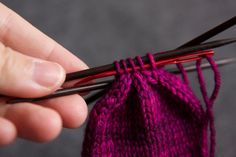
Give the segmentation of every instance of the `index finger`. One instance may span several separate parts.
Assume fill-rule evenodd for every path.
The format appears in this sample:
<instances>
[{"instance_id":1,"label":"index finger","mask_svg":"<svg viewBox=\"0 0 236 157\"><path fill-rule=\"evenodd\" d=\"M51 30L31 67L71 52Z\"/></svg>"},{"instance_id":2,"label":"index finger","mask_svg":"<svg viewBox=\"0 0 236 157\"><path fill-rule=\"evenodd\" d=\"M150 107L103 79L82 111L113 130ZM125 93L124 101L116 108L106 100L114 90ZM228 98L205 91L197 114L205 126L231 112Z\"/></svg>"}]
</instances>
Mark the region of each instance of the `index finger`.
<instances>
[{"instance_id":1,"label":"index finger","mask_svg":"<svg viewBox=\"0 0 236 157\"><path fill-rule=\"evenodd\" d=\"M71 72L79 70L88 69L87 65L78 58L56 42L37 29L17 14L11 10L1 3L0 4L0 41L7 46L27 55L39 58L50 61L56 62L63 66L66 72Z\"/></svg>"}]
</instances>

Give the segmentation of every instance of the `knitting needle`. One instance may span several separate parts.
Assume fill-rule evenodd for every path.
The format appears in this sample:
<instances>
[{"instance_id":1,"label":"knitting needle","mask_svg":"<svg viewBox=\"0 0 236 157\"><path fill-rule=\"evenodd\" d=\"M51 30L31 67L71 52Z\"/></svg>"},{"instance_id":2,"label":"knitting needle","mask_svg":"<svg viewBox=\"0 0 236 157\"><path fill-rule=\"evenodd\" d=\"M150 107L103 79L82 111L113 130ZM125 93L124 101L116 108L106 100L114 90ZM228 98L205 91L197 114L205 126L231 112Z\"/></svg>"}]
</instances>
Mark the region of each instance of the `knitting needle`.
<instances>
[{"instance_id":1,"label":"knitting needle","mask_svg":"<svg viewBox=\"0 0 236 157\"><path fill-rule=\"evenodd\" d=\"M104 89L101 90L91 95L85 99L87 104L89 104L93 102L104 94L106 90ZM218 67L222 67L222 66L231 64L236 62L236 58L226 58L228 59L223 59L216 61L216 63ZM194 72L196 69L196 65L194 64L192 65L191 65L184 67L186 72ZM204 70L208 69L209 67L210 69L210 64L208 63L203 63L205 64L201 64L201 68ZM174 68L166 70L168 71L175 74L179 74L181 72L175 69L177 68Z\"/></svg>"},{"instance_id":2,"label":"knitting needle","mask_svg":"<svg viewBox=\"0 0 236 157\"><path fill-rule=\"evenodd\" d=\"M235 42L236 42L236 38L232 38L230 39L225 39L213 41L206 43L205 43L191 47L182 48L173 50L166 51L161 53L158 53L154 54L154 57L156 61L158 61L168 59L175 58L179 56L188 54L192 53L196 53L197 55L197 51L201 51L206 49L210 49L218 47L229 44ZM70 95L72 94L76 91L78 91L74 89L77 87L73 88L65 89L58 90L60 91L59 94L56 95L60 96ZM87 88L83 87L83 91L88 91L89 88L91 88L91 90L100 89L97 84L96 86L90 86ZM27 98L22 100L27 101L32 101L37 100L37 101L41 100L43 98L38 98L28 99ZM109 70L115 70L113 64L112 64L104 66L111 67L107 69ZM57 91L56 92L47 96L43 97L44 98L43 99L47 99L52 98L52 97ZM142 57L142 59L144 62L144 64L146 64L148 60L146 57ZM98 71L94 71L97 73L98 73ZM100 73L103 71L99 71ZM64 92L61 91L65 90L64 91ZM77 74L79 73L74 73ZM104 67L103 65L102 67ZM106 72L105 70L104 72ZM75 77L74 79L76 79ZM10 102L12 102L11 100Z\"/></svg>"},{"instance_id":3,"label":"knitting needle","mask_svg":"<svg viewBox=\"0 0 236 157\"><path fill-rule=\"evenodd\" d=\"M217 66L220 67L233 63L234 63L236 62L236 58L227 58L225 59L221 59L216 61ZM192 72L196 70L196 65L194 64L195 65L186 66L185 69L186 72ZM210 68L210 64L208 63L203 63L201 66L202 69L206 69ZM170 72L176 74L180 73L181 72L171 69Z\"/></svg>"},{"instance_id":4,"label":"knitting needle","mask_svg":"<svg viewBox=\"0 0 236 157\"><path fill-rule=\"evenodd\" d=\"M220 33L236 24L236 16L233 17L225 22L202 34L186 43L179 47L178 49L180 48L187 47L199 44ZM114 66L112 65L106 65L104 66L93 68L86 70L78 72L70 73L66 76L66 81L74 80L75 79L94 75L98 73L103 72L107 70L114 69Z\"/></svg>"},{"instance_id":5,"label":"knitting needle","mask_svg":"<svg viewBox=\"0 0 236 157\"><path fill-rule=\"evenodd\" d=\"M157 55L163 55L163 60L177 57L177 54L181 55L188 54L191 52L193 53L197 51L201 51L201 50L214 48L228 44L235 42L236 42L236 39L232 38L233 39L226 39L214 41L202 44L196 46L183 48L174 50L171 50L157 54L154 55L154 56L157 61ZM31 102L48 99L51 98L56 97L69 95L80 92L84 92L97 89L101 89L105 87L103 86L107 86L103 83L100 85L97 84L93 85L86 85L80 88L81 87L77 87L65 89L61 89L47 96L42 97L38 98L34 98L30 99L26 98L21 98L13 100L8 101L8 103L19 102L25 102L23 101ZM165 54L169 54L170 52L172 55L165 56ZM143 59L144 60L145 60L144 56Z\"/></svg>"},{"instance_id":6,"label":"knitting needle","mask_svg":"<svg viewBox=\"0 0 236 157\"><path fill-rule=\"evenodd\" d=\"M236 23L236 16L235 16L230 19L215 27L209 30L193 39L184 44L179 47L180 48L196 45L201 43L209 39L218 34L235 25Z\"/></svg>"},{"instance_id":7,"label":"knitting needle","mask_svg":"<svg viewBox=\"0 0 236 157\"><path fill-rule=\"evenodd\" d=\"M225 40L220 40L208 43L207 43L193 47L190 47L176 50L179 52L181 52L182 49L185 53L186 52L190 53L192 51L199 51L204 49L208 49L224 45L224 44L228 44L234 41L235 40L236 42L236 39L232 40L233 39L223 39ZM175 52L175 50L171 50L166 52L173 52L171 53ZM164 53L159 53L162 54L166 54Z\"/></svg>"},{"instance_id":8,"label":"knitting needle","mask_svg":"<svg viewBox=\"0 0 236 157\"><path fill-rule=\"evenodd\" d=\"M53 98L75 94L79 93L86 92L93 90L103 89L109 86L113 81L114 80L106 80L108 81L103 81L95 83L91 83L86 85L82 85L82 86L65 89L61 89L50 95L42 97L36 98L24 98L12 99L7 102L8 103L13 104L11 103L29 102L33 102L40 101L48 99ZM230 64L236 61L236 58L229 58L227 59L223 59L216 61L216 63L218 66L222 66ZM185 68L187 72L191 72L196 70L196 66L194 65L189 65L191 66L186 66ZM211 67L212 66L208 63L205 63L201 65L202 69L207 69ZM181 72L173 68L167 70L172 73L178 74Z\"/></svg>"},{"instance_id":9,"label":"knitting needle","mask_svg":"<svg viewBox=\"0 0 236 157\"><path fill-rule=\"evenodd\" d=\"M190 46L196 45L201 43L209 39L218 34L235 25L236 23L236 16L235 16L230 19L226 21L221 24L218 25L211 29L196 37L189 41L177 48L177 49ZM102 95L104 93L103 89L102 91L98 91L100 92L93 94L95 95L92 95L87 98L86 97L86 102L88 103L92 102Z\"/></svg>"},{"instance_id":10,"label":"knitting needle","mask_svg":"<svg viewBox=\"0 0 236 157\"><path fill-rule=\"evenodd\" d=\"M219 25L202 34L195 38L184 44L178 48L177 49L183 48L191 45L191 46L198 44L199 44L204 41L210 38L223 31L236 24L236 16ZM96 79L96 77L104 76L103 75L99 75L99 74L97 75L92 75L90 78ZM158 56L160 57L159 53ZM79 81L78 85L80 83ZM101 72L100 74L102 74ZM86 82L86 79L85 80ZM83 80L82 81L83 83Z\"/></svg>"},{"instance_id":11,"label":"knitting needle","mask_svg":"<svg viewBox=\"0 0 236 157\"><path fill-rule=\"evenodd\" d=\"M216 27L201 35L181 46L177 49L181 50L181 48L189 46L195 44L197 44L204 41L221 32L226 29L227 29L232 26L235 25L236 21L236 17L234 17L229 20ZM79 76L79 72L76 72L67 75L66 81L76 79L81 77L82 76L78 77ZM167 51L163 54L170 53L174 54L173 53L174 50L170 50L172 51ZM87 71L89 74L89 70L93 70L92 69L83 71L85 72ZM143 59L144 61L147 60L144 56ZM160 53L158 57L160 60ZM212 42L208 43L206 44L212 44L210 43ZM70 93L70 91L66 91L69 93ZM203 46L204 46L204 44L200 45ZM99 68L103 67L105 66L102 66ZM165 58L165 57L166 56L162 57ZM90 71L91 73L93 72L91 71ZM86 76L87 75L83 76L86 77ZM76 74L76 73L77 73L77 77ZM213 41L212 43L214 43ZM82 70L81 72L83 72ZM168 58L168 55L167 56Z\"/></svg>"},{"instance_id":12,"label":"knitting needle","mask_svg":"<svg viewBox=\"0 0 236 157\"><path fill-rule=\"evenodd\" d=\"M191 54L187 54L182 56L179 56L174 58L162 60L156 61L156 65L159 66L163 66L169 64L173 64L182 63L186 62L195 61L202 58L206 56L212 56L214 53L214 51L210 50L205 50L207 51L203 51ZM95 79L102 78L114 75L116 74L116 70L112 70L114 71L107 71L103 73L99 73L99 74L87 77L77 82L74 86L77 86L83 84L84 82L86 83L90 81ZM144 68L147 69L151 67L151 65L149 64L144 64ZM128 64L127 71L130 72L133 70ZM138 70L141 68L138 66L137 66L134 68Z\"/></svg>"},{"instance_id":13,"label":"knitting needle","mask_svg":"<svg viewBox=\"0 0 236 157\"><path fill-rule=\"evenodd\" d=\"M236 42L236 38L229 38L231 39L226 39L218 40L210 42L197 45L189 47L186 47L178 49L170 50L163 52L154 54L154 57L156 61L162 60L170 58L175 58L175 57L190 53L190 52L194 52L203 50L210 49L218 47L235 42ZM85 77L94 75L108 71L116 70L115 69L114 64L108 64L106 65L105 65L80 71L67 74L66 79L66 81L69 81ZM145 56L143 56L142 59L145 65L148 61L148 58ZM135 59L134 62L136 63Z\"/></svg>"}]
</instances>

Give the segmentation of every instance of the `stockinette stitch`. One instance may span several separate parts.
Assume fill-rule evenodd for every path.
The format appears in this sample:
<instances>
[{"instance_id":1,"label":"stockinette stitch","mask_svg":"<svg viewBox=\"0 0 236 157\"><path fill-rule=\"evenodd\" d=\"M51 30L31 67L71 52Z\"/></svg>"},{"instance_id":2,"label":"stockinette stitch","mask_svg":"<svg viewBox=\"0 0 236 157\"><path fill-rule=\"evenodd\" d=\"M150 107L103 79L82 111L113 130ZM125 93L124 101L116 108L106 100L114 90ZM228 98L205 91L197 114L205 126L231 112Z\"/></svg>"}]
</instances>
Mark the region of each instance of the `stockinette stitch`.
<instances>
[{"instance_id":1,"label":"stockinette stitch","mask_svg":"<svg viewBox=\"0 0 236 157\"><path fill-rule=\"evenodd\" d=\"M203 108L201 104L189 86L186 74L181 64L178 64L178 67L182 73L184 82L177 76L166 71L161 67L156 67L154 59L151 54L147 54L149 58L152 67L149 69L145 69L141 57L135 57L139 64L140 70L136 69L133 61L129 59L126 61L114 62L118 73L115 80L104 96L96 103L90 114L86 130L83 146L82 156L87 157L178 157L208 157L208 126L210 123L211 139L211 143L210 156L214 157L215 137L215 133L213 121L212 105L219 90L219 74L215 64L211 57L206 57L211 64L215 73L216 85L213 93L210 99L207 95L204 81L200 66L201 60L196 63L201 90L206 104L206 112ZM128 72L127 63L133 68L132 72Z\"/></svg>"}]
</instances>

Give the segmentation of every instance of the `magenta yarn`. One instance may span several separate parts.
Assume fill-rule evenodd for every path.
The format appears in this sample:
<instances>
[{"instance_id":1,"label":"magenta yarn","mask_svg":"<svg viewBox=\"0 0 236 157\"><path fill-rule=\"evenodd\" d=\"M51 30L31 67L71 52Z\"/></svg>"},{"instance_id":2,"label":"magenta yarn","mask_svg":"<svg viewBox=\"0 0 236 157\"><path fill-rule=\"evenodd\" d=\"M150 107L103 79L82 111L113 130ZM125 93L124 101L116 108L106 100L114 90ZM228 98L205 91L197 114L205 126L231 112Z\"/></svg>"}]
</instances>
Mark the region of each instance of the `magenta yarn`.
<instances>
[{"instance_id":1,"label":"magenta yarn","mask_svg":"<svg viewBox=\"0 0 236 157\"><path fill-rule=\"evenodd\" d=\"M152 66L149 70L144 68L143 63L140 57L136 58L141 70L136 70L134 63L131 59L123 60L114 63L118 73L115 80L111 86L95 105L90 114L88 124L86 129L83 147L82 156L87 157L179 157L201 157L214 156L215 146L215 133L212 108L215 99L219 90L220 81L219 77L219 73L215 64L211 57L206 57L211 65L215 75L215 88L211 97L207 97L206 88L200 66L200 61L197 62L197 70L200 85L206 107L205 111L202 105L191 89L188 84L187 76L181 64L178 65L183 74L184 82L177 76L166 71L161 67L156 67L153 56L148 53L149 61ZM208 143L208 126L210 126L210 154ZM127 71L128 66L133 68L132 72Z\"/></svg>"}]
</instances>

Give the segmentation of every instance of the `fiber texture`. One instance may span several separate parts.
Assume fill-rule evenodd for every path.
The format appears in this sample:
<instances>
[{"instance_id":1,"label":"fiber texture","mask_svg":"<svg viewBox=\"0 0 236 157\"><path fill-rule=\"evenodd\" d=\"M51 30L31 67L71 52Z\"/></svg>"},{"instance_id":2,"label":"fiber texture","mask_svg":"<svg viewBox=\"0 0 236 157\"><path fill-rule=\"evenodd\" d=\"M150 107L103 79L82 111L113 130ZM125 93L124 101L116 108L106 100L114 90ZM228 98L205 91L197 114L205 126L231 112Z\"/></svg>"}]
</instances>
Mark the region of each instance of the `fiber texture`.
<instances>
[{"instance_id":1,"label":"fiber texture","mask_svg":"<svg viewBox=\"0 0 236 157\"><path fill-rule=\"evenodd\" d=\"M201 62L199 59L196 65L201 89L206 107L203 107L191 89L188 85L187 76L181 64L177 65L183 75L183 81L177 76L166 71L161 67L156 67L154 59L151 54L147 54L151 65L151 69L145 69L142 61L140 57L136 58L140 69L135 68L134 62L130 59L125 61L115 62L117 73L116 79L106 93L95 105L90 114L89 121L86 130L83 147L82 156L87 157L170 157L201 157L214 156L215 138L215 132L213 120L212 106L218 92L220 83L219 73L215 64L211 57L206 57L215 73L215 78L216 84L212 96L208 97L206 92L206 88L200 66ZM210 140L210 154L208 143L208 127L210 123ZM127 64L132 68L132 72L128 72Z\"/></svg>"}]
</instances>

